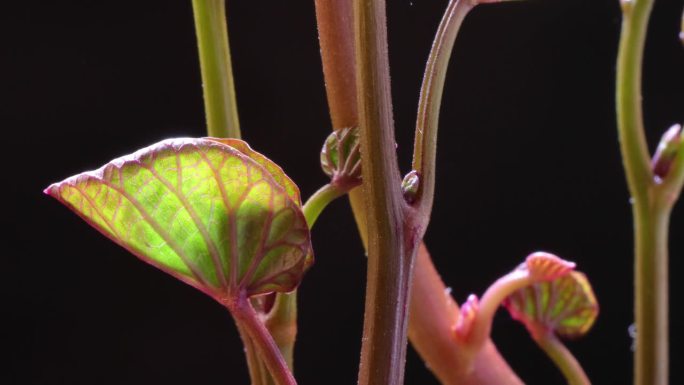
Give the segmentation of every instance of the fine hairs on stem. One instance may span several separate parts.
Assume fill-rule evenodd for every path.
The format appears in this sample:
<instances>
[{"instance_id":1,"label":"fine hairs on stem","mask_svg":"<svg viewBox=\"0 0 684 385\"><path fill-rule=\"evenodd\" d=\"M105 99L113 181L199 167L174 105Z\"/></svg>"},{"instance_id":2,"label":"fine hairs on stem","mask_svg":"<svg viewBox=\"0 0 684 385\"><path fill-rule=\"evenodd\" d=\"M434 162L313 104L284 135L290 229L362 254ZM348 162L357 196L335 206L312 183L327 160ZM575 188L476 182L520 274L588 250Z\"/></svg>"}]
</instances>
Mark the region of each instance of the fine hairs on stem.
<instances>
[{"instance_id":1,"label":"fine hairs on stem","mask_svg":"<svg viewBox=\"0 0 684 385\"><path fill-rule=\"evenodd\" d=\"M433 206L439 114L449 60L463 20L476 5L498 0L452 0L448 3L427 61L418 103L412 168L402 182L395 141L388 50L386 0L314 0L333 131L321 150L321 167L331 179L302 203L300 190L280 166L239 139L240 127L233 79L225 0L191 0L194 11L208 138L170 138L108 162L96 171L84 172L51 185L45 190L106 236L143 260L213 298L231 313L242 341L252 385L296 385L293 368L297 323L297 289L314 259L311 231L327 204L348 193L368 259L364 318L358 385L403 385L407 338L443 385L522 384L489 339L494 317L502 305L527 328L535 342L556 362L570 384L589 384L588 376L559 338L579 337L589 330L598 314L598 304L587 278L570 262L541 251L529 255L526 262L498 280L479 298L472 293L460 308L440 278L423 241ZM617 63L616 100L620 145L634 216L635 284L635 385L665 385L669 381L668 352L668 243L670 215L684 185L684 140L678 123L666 132L652 157L646 140L641 99L641 71L649 16L655 0L622 0L622 29ZM488 253L480 249L455 258L474 258Z\"/></svg>"}]
</instances>

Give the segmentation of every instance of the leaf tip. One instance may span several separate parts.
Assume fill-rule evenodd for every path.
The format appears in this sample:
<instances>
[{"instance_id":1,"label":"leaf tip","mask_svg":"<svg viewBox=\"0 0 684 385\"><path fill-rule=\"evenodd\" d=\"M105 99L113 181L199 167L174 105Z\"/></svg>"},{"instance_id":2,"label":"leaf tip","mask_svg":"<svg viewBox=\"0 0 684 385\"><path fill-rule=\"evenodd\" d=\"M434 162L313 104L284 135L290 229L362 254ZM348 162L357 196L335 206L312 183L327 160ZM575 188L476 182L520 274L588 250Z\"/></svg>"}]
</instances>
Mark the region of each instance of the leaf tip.
<instances>
[{"instance_id":1,"label":"leaf tip","mask_svg":"<svg viewBox=\"0 0 684 385\"><path fill-rule=\"evenodd\" d=\"M565 260L551 253L538 251L531 254L526 258L525 265L528 270L531 277L536 281L550 281L563 276L575 269L576 265L574 262Z\"/></svg>"},{"instance_id":2,"label":"leaf tip","mask_svg":"<svg viewBox=\"0 0 684 385\"><path fill-rule=\"evenodd\" d=\"M43 190L43 194L51 196L56 197L57 194L56 191L58 187L56 183L53 183Z\"/></svg>"}]
</instances>

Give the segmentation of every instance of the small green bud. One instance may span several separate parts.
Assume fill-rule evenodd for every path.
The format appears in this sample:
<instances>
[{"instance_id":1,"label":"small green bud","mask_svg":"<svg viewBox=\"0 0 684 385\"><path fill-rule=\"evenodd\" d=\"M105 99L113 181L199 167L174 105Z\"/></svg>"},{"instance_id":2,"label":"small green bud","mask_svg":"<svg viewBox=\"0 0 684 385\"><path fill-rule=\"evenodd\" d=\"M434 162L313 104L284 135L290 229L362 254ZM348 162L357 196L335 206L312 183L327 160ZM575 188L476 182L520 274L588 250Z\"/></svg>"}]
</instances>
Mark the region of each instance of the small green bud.
<instances>
[{"instance_id":1,"label":"small green bud","mask_svg":"<svg viewBox=\"0 0 684 385\"><path fill-rule=\"evenodd\" d=\"M662 180L666 177L678 152L681 140L681 127L679 124L675 124L664 133L653 157L652 162L652 168L655 176Z\"/></svg>"},{"instance_id":2,"label":"small green bud","mask_svg":"<svg viewBox=\"0 0 684 385\"><path fill-rule=\"evenodd\" d=\"M360 184L361 180L361 165L360 146L357 127L348 127L336 130L329 135L324 144L320 154L321 166L324 172L332 178L333 183L341 183L353 186Z\"/></svg>"},{"instance_id":3,"label":"small green bud","mask_svg":"<svg viewBox=\"0 0 684 385\"><path fill-rule=\"evenodd\" d=\"M419 191L420 185L420 178L419 173L415 170L413 170L407 173L402 182L401 187L402 192L405 199L408 203L413 203Z\"/></svg>"}]
</instances>

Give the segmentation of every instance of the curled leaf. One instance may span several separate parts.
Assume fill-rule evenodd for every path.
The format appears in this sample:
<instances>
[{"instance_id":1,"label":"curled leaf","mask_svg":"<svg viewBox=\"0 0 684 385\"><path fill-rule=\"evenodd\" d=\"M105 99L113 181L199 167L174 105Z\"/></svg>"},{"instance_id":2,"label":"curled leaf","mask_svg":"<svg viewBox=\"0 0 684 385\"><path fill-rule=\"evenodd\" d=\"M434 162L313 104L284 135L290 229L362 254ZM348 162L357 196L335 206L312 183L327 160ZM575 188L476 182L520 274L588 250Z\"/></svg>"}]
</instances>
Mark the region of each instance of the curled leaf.
<instances>
[{"instance_id":1,"label":"curled leaf","mask_svg":"<svg viewBox=\"0 0 684 385\"><path fill-rule=\"evenodd\" d=\"M575 263L560 258L553 254L545 252L536 252L531 254L527 257L524 265L529 273L531 279L535 281L549 281L566 275L576 267Z\"/></svg>"},{"instance_id":2,"label":"curled leaf","mask_svg":"<svg viewBox=\"0 0 684 385\"><path fill-rule=\"evenodd\" d=\"M298 189L275 164L237 139L227 142L211 139L184 139L166 140L110 162L98 170L82 173L50 186L44 191L66 205L98 230L140 258L223 302L234 298L242 292L249 296L276 291L291 291L297 286L312 257L309 231L300 207Z\"/></svg>"},{"instance_id":3,"label":"curled leaf","mask_svg":"<svg viewBox=\"0 0 684 385\"><path fill-rule=\"evenodd\" d=\"M513 318L523 323L533 336L538 336L542 333L551 331L561 336L571 338L586 334L594 323L598 314L599 307L592 289L585 275L581 272L571 271L570 273L550 281L538 282L520 289L507 297L503 303Z\"/></svg>"},{"instance_id":4,"label":"curled leaf","mask_svg":"<svg viewBox=\"0 0 684 385\"><path fill-rule=\"evenodd\" d=\"M333 179L333 183L339 181L356 185L360 184L361 178L361 167L360 146L357 127L348 127L333 131L326 140L321 151L320 158L322 170Z\"/></svg>"}]
</instances>

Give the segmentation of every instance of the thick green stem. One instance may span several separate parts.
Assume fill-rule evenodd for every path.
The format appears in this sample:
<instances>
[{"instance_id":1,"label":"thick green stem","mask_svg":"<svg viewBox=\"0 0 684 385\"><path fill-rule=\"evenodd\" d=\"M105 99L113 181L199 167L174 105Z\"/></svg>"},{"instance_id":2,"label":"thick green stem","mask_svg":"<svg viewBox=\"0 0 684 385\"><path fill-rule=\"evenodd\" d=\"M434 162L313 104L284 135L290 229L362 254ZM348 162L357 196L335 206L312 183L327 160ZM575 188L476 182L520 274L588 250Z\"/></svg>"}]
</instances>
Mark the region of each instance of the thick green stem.
<instances>
[{"instance_id":1,"label":"thick green stem","mask_svg":"<svg viewBox=\"0 0 684 385\"><path fill-rule=\"evenodd\" d=\"M635 205L648 205L648 191L653 182L653 175L650 165L650 158L644 131L642 106L641 101L641 85L642 59L649 16L654 0L622 0L623 16L622 29L618 56L616 85L617 113L620 144L628 183Z\"/></svg>"},{"instance_id":2,"label":"thick green stem","mask_svg":"<svg viewBox=\"0 0 684 385\"><path fill-rule=\"evenodd\" d=\"M534 338L537 343L547 354L561 371L569 385L590 385L591 383L583 369L577 360L562 342L551 332L546 332Z\"/></svg>"},{"instance_id":3,"label":"thick green stem","mask_svg":"<svg viewBox=\"0 0 684 385\"><path fill-rule=\"evenodd\" d=\"M637 330L636 341L634 379L636 385L666 385L668 381L668 253L667 248L669 219L671 208L681 189L681 175L676 165L670 175L666 175L663 185L655 179L649 165L649 158L643 124L641 98L641 72L643 52L649 17L654 0L622 0L623 16L622 31L618 56L617 87L617 112L623 162L633 203L635 243L635 321Z\"/></svg>"},{"instance_id":4,"label":"thick green stem","mask_svg":"<svg viewBox=\"0 0 684 385\"><path fill-rule=\"evenodd\" d=\"M669 351L668 320L668 249L667 245L670 209L666 207L662 207L656 203L649 207L634 207L633 213L635 220L635 322L637 330L635 345L635 385L665 385L669 383L668 372Z\"/></svg>"},{"instance_id":5,"label":"thick green stem","mask_svg":"<svg viewBox=\"0 0 684 385\"><path fill-rule=\"evenodd\" d=\"M207 127L209 136L224 138L240 138L240 128L235 93L226 19L225 0L192 0L199 52Z\"/></svg>"}]
</instances>

